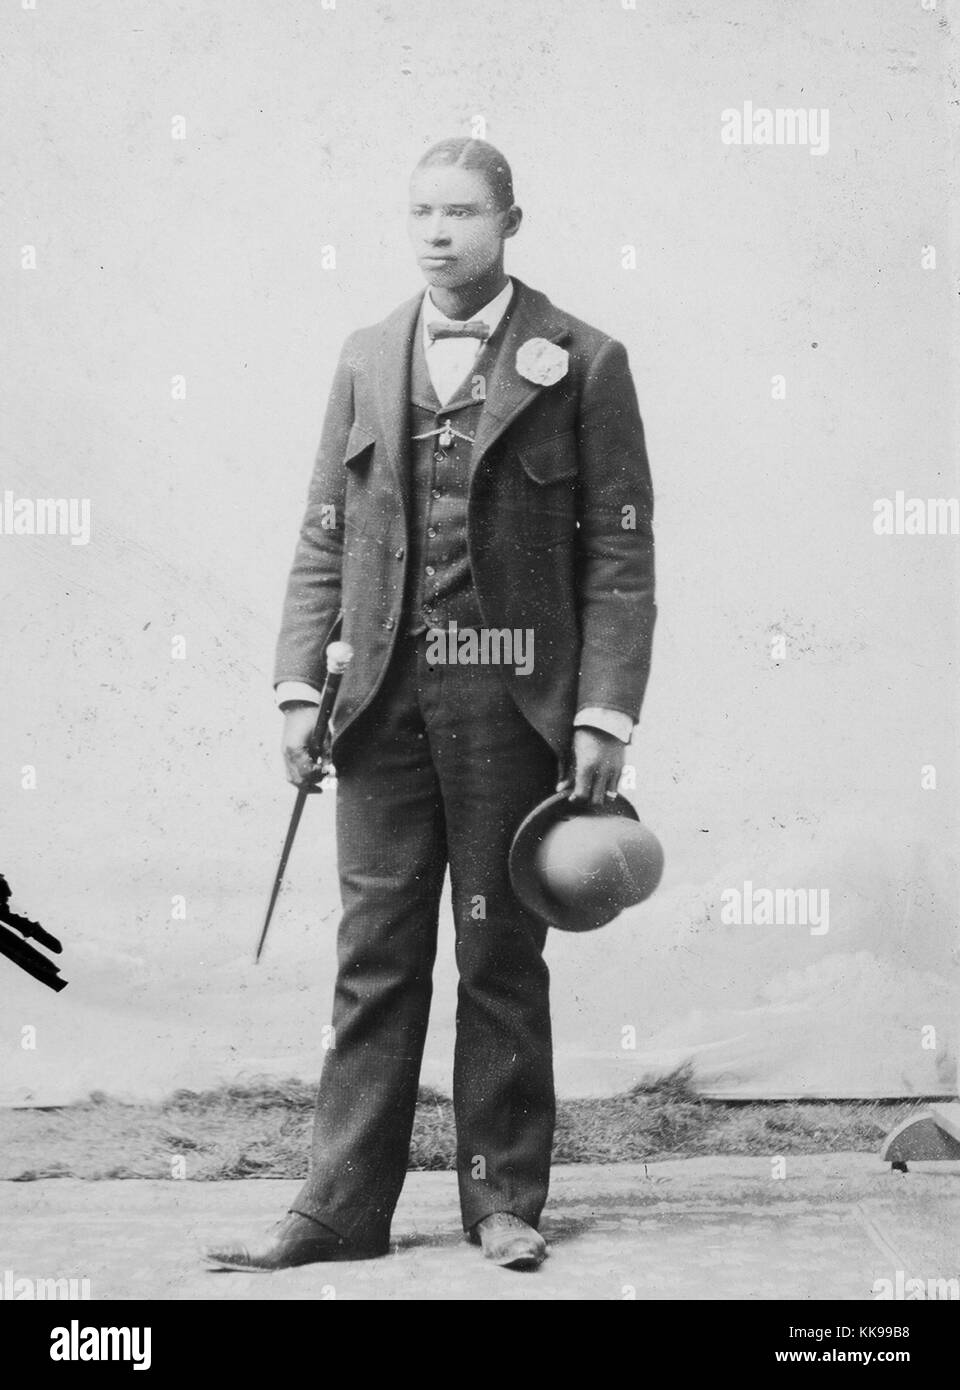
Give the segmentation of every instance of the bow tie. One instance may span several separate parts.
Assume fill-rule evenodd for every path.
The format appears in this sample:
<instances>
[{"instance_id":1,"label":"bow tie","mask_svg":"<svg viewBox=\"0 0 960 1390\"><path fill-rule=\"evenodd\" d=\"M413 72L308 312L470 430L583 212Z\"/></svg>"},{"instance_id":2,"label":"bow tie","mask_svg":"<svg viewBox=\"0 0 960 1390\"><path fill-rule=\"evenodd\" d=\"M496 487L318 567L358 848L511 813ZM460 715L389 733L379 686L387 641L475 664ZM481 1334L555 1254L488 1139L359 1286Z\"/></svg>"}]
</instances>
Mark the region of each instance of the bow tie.
<instances>
[{"instance_id":1,"label":"bow tie","mask_svg":"<svg viewBox=\"0 0 960 1390\"><path fill-rule=\"evenodd\" d=\"M436 321L428 323L428 335L431 343L439 339L451 339L476 338L485 342L490 336L490 327L479 319L461 322L455 321Z\"/></svg>"}]
</instances>

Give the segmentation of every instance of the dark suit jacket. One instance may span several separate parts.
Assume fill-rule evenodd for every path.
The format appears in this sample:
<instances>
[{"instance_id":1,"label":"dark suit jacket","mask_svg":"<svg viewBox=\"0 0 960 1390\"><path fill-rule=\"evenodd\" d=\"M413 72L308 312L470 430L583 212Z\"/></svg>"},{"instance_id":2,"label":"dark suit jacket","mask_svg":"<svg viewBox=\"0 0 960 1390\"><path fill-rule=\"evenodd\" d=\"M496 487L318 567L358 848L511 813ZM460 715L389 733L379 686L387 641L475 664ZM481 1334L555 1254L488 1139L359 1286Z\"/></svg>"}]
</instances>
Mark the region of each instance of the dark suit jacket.
<instances>
[{"instance_id":1,"label":"dark suit jacket","mask_svg":"<svg viewBox=\"0 0 960 1390\"><path fill-rule=\"evenodd\" d=\"M471 457L468 532L471 566L486 627L534 630L534 669L526 676L502 668L521 712L561 756L568 750L575 711L598 706L638 717L648 677L655 614L651 483L640 416L624 346L558 308L514 277L515 297L497 363L486 384L486 399ZM274 679L322 682L324 647L336 616L343 611L342 636L356 652L342 683L334 713L334 748L380 688L400 628L409 520L409 358L422 295L418 294L376 326L360 330L347 339L337 368L288 586ZM531 338L544 338L569 352L568 373L554 385L536 386L516 371L516 350Z\"/></svg>"}]
</instances>

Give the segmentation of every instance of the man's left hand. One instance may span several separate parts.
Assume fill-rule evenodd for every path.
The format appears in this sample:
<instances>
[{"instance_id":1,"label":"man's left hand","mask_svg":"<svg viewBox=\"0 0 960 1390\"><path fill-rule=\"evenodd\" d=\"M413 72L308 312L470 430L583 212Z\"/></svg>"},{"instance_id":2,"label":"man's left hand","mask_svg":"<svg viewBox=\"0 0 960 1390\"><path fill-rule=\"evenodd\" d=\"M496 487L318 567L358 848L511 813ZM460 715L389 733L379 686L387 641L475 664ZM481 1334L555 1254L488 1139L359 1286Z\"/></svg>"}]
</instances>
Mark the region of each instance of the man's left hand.
<instances>
[{"instance_id":1,"label":"man's left hand","mask_svg":"<svg viewBox=\"0 0 960 1390\"><path fill-rule=\"evenodd\" d=\"M617 791L625 757L626 745L614 736L589 727L575 727L567 773L557 785L556 791L569 790L569 801L604 807Z\"/></svg>"}]
</instances>

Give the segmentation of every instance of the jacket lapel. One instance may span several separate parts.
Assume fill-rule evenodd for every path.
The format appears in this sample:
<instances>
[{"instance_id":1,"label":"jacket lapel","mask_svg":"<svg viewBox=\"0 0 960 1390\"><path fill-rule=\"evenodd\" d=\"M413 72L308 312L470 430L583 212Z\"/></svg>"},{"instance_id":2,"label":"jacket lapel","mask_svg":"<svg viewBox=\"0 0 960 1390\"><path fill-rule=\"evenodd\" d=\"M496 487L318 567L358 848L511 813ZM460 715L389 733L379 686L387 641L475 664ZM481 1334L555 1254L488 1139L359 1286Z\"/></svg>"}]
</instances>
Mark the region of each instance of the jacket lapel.
<instances>
[{"instance_id":1,"label":"jacket lapel","mask_svg":"<svg viewBox=\"0 0 960 1390\"><path fill-rule=\"evenodd\" d=\"M518 348L529 339L539 337L555 343L565 341L570 335L546 296L531 289L514 277L515 292L517 300L506 327L504 338L486 386L486 396L471 457L471 474L483 457L518 416L544 388L522 377L516 370L516 356Z\"/></svg>"},{"instance_id":2,"label":"jacket lapel","mask_svg":"<svg viewBox=\"0 0 960 1390\"><path fill-rule=\"evenodd\" d=\"M409 380L410 359L413 337L418 321L422 292L398 308L383 324L378 349L376 402L380 420L384 445L404 507L408 506L409 482Z\"/></svg>"}]
</instances>

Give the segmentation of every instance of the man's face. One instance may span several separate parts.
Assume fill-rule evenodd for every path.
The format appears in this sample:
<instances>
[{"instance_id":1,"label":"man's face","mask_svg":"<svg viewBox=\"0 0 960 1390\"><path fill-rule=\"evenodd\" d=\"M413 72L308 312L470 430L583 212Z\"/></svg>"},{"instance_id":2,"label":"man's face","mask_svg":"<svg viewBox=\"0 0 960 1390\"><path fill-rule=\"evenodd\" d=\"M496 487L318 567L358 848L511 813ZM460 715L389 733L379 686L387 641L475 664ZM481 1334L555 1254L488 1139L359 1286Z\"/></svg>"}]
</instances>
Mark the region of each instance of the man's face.
<instances>
[{"instance_id":1,"label":"man's face","mask_svg":"<svg viewBox=\"0 0 960 1390\"><path fill-rule=\"evenodd\" d=\"M410 239L421 270L428 284L439 288L454 289L482 279L502 263L504 237L512 235L515 228L511 212L495 208L491 191L483 175L475 171L451 166L434 166L416 170L411 181L408 227Z\"/></svg>"}]
</instances>

